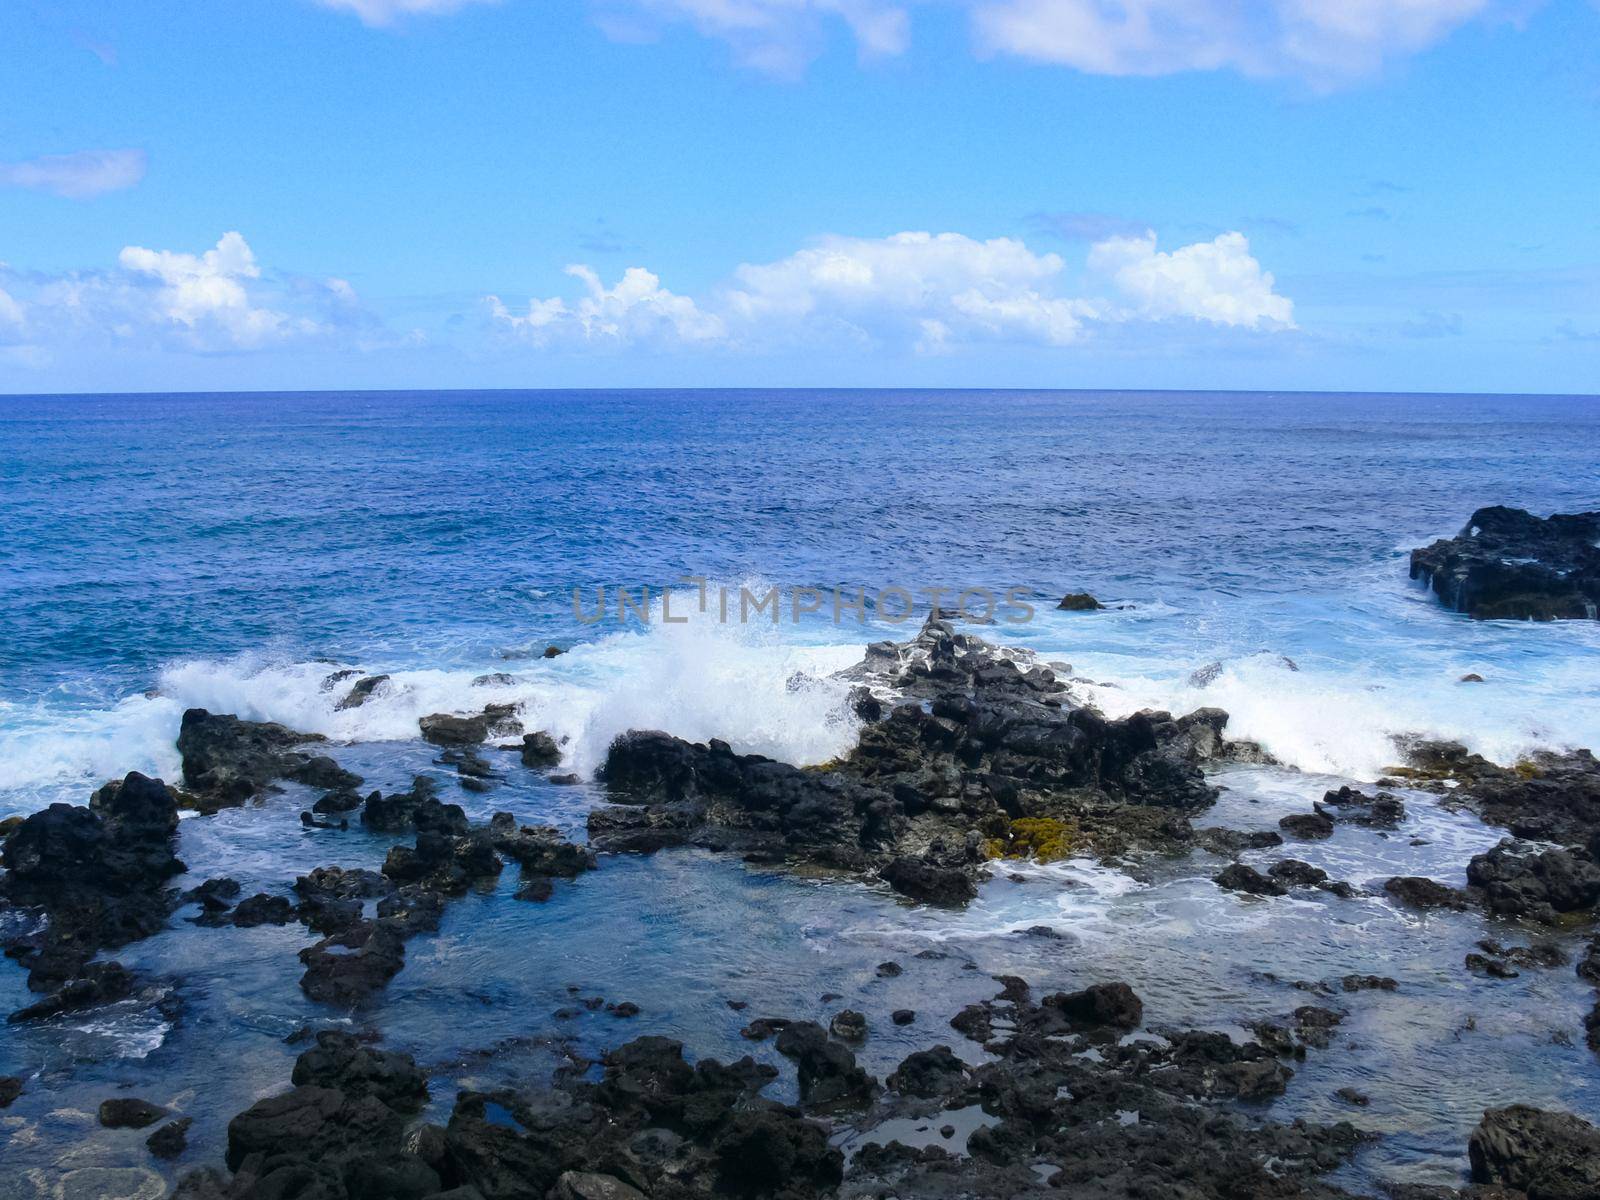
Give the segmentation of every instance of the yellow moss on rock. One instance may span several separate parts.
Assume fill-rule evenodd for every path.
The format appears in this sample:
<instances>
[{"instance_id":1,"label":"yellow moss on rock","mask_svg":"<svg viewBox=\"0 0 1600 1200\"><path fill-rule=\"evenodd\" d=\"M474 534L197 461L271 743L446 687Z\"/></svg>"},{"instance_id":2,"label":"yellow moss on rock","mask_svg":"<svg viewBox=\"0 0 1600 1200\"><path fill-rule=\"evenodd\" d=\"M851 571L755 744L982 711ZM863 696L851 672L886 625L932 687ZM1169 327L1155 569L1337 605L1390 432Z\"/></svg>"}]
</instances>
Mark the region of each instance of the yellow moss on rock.
<instances>
[{"instance_id":1,"label":"yellow moss on rock","mask_svg":"<svg viewBox=\"0 0 1600 1200\"><path fill-rule=\"evenodd\" d=\"M1034 818L1023 817L1011 821L1006 836L987 839L984 844L985 853L991 858L1032 858L1041 863L1055 862L1069 857L1079 846L1079 831L1075 824L1061 819L1044 817Z\"/></svg>"}]
</instances>

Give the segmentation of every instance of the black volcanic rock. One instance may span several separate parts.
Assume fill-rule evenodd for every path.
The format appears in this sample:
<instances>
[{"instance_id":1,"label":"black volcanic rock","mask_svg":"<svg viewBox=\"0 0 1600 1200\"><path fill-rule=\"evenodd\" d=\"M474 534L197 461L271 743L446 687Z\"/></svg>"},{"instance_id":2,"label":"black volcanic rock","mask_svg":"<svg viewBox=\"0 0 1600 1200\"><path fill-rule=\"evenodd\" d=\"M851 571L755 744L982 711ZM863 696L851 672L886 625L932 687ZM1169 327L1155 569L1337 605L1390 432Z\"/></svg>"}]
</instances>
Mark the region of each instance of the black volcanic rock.
<instances>
[{"instance_id":1,"label":"black volcanic rock","mask_svg":"<svg viewBox=\"0 0 1600 1200\"><path fill-rule=\"evenodd\" d=\"M1468 1141L1472 1180L1478 1184L1507 1186L1526 1194L1530 1200L1583 1200L1600 1195L1600 1129L1568 1113L1546 1111L1522 1105L1488 1110Z\"/></svg>"},{"instance_id":2,"label":"black volcanic rock","mask_svg":"<svg viewBox=\"0 0 1600 1200\"><path fill-rule=\"evenodd\" d=\"M1410 578L1423 579L1447 607L1478 619L1596 619L1600 606L1600 512L1557 514L1543 520L1521 509L1493 505L1474 512L1460 534L1411 551Z\"/></svg>"},{"instance_id":3,"label":"black volcanic rock","mask_svg":"<svg viewBox=\"0 0 1600 1200\"><path fill-rule=\"evenodd\" d=\"M298 732L276 723L247 721L231 715L215 714L195 707L184 712L177 743L182 760L184 782L204 812L240 804L252 797L268 792L278 780L287 779L327 790L348 790L359 786L362 778L341 768L329 757L305 753L300 747L327 741L322 736Z\"/></svg>"},{"instance_id":4,"label":"black volcanic rock","mask_svg":"<svg viewBox=\"0 0 1600 1200\"><path fill-rule=\"evenodd\" d=\"M803 769L755 755L741 755L721 740L697 745L657 731L629 731L614 741L600 775L613 803L589 816L590 841L598 850L644 853L687 844L736 853L761 862L796 861L879 876L903 894L929 903L960 904L972 898L986 861L997 854L1028 853L1045 841L1055 855L1090 850L1112 856L1143 846L1184 847L1195 839L1185 815L1215 800L1199 764L1228 755L1224 712L1209 708L1176 719L1166 713L1141 712L1114 722L1072 700L1064 684L1046 667L1019 665L1008 653L932 619L910 643L877 643L844 679L867 679L903 699L861 730L859 744L846 756L821 768Z\"/></svg>"},{"instance_id":5,"label":"black volcanic rock","mask_svg":"<svg viewBox=\"0 0 1600 1200\"><path fill-rule=\"evenodd\" d=\"M54 999L57 1009L81 1006L106 989L86 967L98 950L119 947L160 931L178 901L166 881L186 869L172 851L178 821L176 798L164 784L135 772L96 791L87 808L58 803L25 818L0 847L0 862L7 870L0 882L0 898L20 907L37 907L48 918L42 931L10 941L5 950L29 969L29 986L38 992L61 989L80 976L88 982Z\"/></svg>"}]
</instances>

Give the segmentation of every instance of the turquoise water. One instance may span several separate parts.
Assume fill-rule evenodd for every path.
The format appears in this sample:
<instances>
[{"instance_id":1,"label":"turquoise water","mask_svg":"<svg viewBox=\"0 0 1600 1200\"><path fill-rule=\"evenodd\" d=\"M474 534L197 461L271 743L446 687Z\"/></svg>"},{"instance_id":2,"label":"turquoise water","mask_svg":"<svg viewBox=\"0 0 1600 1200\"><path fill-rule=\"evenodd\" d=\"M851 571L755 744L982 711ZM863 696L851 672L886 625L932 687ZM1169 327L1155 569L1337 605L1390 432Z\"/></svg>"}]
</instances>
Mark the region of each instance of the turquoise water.
<instances>
[{"instance_id":1,"label":"turquoise water","mask_svg":"<svg viewBox=\"0 0 1600 1200\"><path fill-rule=\"evenodd\" d=\"M831 758L855 738L833 672L909 626L812 616L796 624L585 625L573 616L572 588L666 586L692 574L729 586L1030 588L1040 606L1033 622L979 631L1071 663L1108 712L1218 704L1293 770L1231 770L1216 822L1266 828L1342 779L1373 779L1392 758L1394 734L1450 735L1502 760L1534 745L1600 745L1600 625L1480 624L1446 612L1406 580L1405 549L1457 530L1474 507L1503 502L1542 511L1600 508L1600 402L1593 398L1061 393L664 392L260 395L0 398L0 815L70 799L131 768L176 778L176 724L191 704L329 734L341 761L387 791L434 764L415 736L419 715L515 700L585 774L623 728L657 727L805 763ZM685 854L607 861L542 907L511 902L515 879L451 907L439 935L420 939L368 1022L434 1069L436 1088L539 1077L567 1047L592 1050L642 1032L671 1033L700 1054L746 1053L730 998L769 1013L814 1017L851 1004L874 1023L866 1064L881 1075L909 1050L949 1038L948 1012L990 991L988 972L1018 972L1050 987L1125 977L1143 994L1152 1023L1237 1027L1307 1001L1284 981L1372 971L1401 979L1400 992L1337 998L1351 1010L1344 1039L1304 1065L1275 1113L1361 1121L1388 1134L1352 1167L1351 1181L1457 1179L1469 1130L1486 1104L1529 1099L1600 1116L1580 1022L1591 998L1569 969L1487 982L1460 967L1485 923L1466 914L1415 917L1376 899L1255 901L1217 892L1207 856L1121 873L1079 862L994 880L960 916L907 907L879 890ZM38 1081L1 1120L12 1184L45 1194L70 1172L128 1170L139 1187L161 1179L138 1138L96 1129L91 1109L120 1084L197 1116L189 1162L217 1162L227 1117L285 1082L294 1051L278 1039L321 1013L296 988L304 929L198 930L178 917L167 932L118 954L182 1003L159 1010L148 998L103 1014L6 1032L0 1068ZM294 788L260 806L183 822L180 850L195 880L222 873L269 891L316 864L377 865L387 839L299 829L306 794ZM1353 829L1293 852L1359 883L1408 872L1459 881L1467 858L1499 835L1415 796L1406 838ZM578 831L595 794L515 770L486 798L461 794L446 770L443 783L477 817L501 807ZM340 712L326 675L344 667L393 676L366 707ZM602 1014L556 1019L571 986L645 1009L628 1026ZM1083 589L1118 607L1095 614L1055 613L1053 598ZM0 1005L23 1004L21 972L3 969ZM1353 1115L1331 1093L1358 1085L1374 1104ZM915 1027L887 1026L894 1007L927 1009ZM891 956L909 967L898 980L879 980L873 966ZM1067 941L1023 935L1045 924Z\"/></svg>"}]
</instances>

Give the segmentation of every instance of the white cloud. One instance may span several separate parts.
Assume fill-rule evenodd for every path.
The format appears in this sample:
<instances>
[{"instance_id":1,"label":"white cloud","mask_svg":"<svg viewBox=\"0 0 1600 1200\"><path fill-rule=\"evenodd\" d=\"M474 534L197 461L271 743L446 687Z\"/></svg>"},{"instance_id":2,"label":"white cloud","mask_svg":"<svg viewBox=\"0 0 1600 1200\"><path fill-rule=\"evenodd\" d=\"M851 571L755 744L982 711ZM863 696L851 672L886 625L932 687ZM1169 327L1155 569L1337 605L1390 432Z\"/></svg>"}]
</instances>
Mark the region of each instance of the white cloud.
<instances>
[{"instance_id":1,"label":"white cloud","mask_svg":"<svg viewBox=\"0 0 1600 1200\"><path fill-rule=\"evenodd\" d=\"M1250 76L1301 76L1318 85L1332 85L1377 69L1388 59L1413 54L1428 47L1488 8L1491 0L997 0L979 3L973 12L976 34L981 48L1106 75L1162 75L1181 71L1231 69Z\"/></svg>"},{"instance_id":2,"label":"white cloud","mask_svg":"<svg viewBox=\"0 0 1600 1200\"><path fill-rule=\"evenodd\" d=\"M1239 232L1226 233L1209 242L1191 244L1171 252L1157 252L1154 232L1136 238L1116 237L1095 244L1089 254L1089 269L1108 277L1123 294L1135 302L1137 316L1154 320L1185 316L1222 325L1251 328L1293 328L1293 302L1274 292L1274 280L1249 253L1248 240Z\"/></svg>"},{"instance_id":3,"label":"white cloud","mask_svg":"<svg viewBox=\"0 0 1600 1200\"><path fill-rule=\"evenodd\" d=\"M211 250L199 255L129 246L120 251L119 265L132 275L159 283L150 299L150 316L181 328L196 339L197 344L249 349L297 334L315 332L315 324L253 303L246 284L261 277L252 251L239 232L227 232Z\"/></svg>"},{"instance_id":4,"label":"white cloud","mask_svg":"<svg viewBox=\"0 0 1600 1200\"><path fill-rule=\"evenodd\" d=\"M570 306L563 298L532 299L525 314L515 315L495 296L486 297L494 322L519 337L540 346L569 342L624 344L699 344L720 341L727 334L721 318L701 310L692 299L663 289L657 276L639 267L628 268L616 285L608 290L591 267L576 265L567 267L567 273L583 282L586 294Z\"/></svg>"},{"instance_id":5,"label":"white cloud","mask_svg":"<svg viewBox=\"0 0 1600 1200\"><path fill-rule=\"evenodd\" d=\"M909 348L931 354L981 342L1060 347L1091 338L1100 327L1191 320L1214 326L1268 331L1294 328L1292 302L1274 291L1274 280L1250 254L1246 237L1235 232L1168 252L1157 251L1155 234L1105 239L1091 247L1083 287L1073 288L1061 256L1034 252L1018 239L1000 238L982 241L954 233L907 232L879 239L826 236L780 260L736 267L727 283L701 300L669 292L651 272L635 266L609 291L587 266L568 269L586 283L587 295L573 305L559 297L532 300L524 313L514 313L497 297L486 297L492 320L502 330L535 345L582 344L724 347L758 351L776 346Z\"/></svg>"},{"instance_id":6,"label":"white cloud","mask_svg":"<svg viewBox=\"0 0 1600 1200\"><path fill-rule=\"evenodd\" d=\"M0 338L44 351L91 343L129 349L165 349L213 353L245 351L318 341L360 348L394 343L379 321L363 307L348 281L311 279L290 275L266 279L248 243L238 232L228 232L211 249L196 253L127 246L120 253L115 267L50 276L16 272L0 263Z\"/></svg>"},{"instance_id":7,"label":"white cloud","mask_svg":"<svg viewBox=\"0 0 1600 1200\"><path fill-rule=\"evenodd\" d=\"M1022 242L1005 238L980 241L955 233L906 232L880 239L826 237L776 263L739 266L724 303L741 324L759 330L787 321L798 326L834 325L863 338L900 335L912 328L923 348L940 348L954 342L1019 339L1062 345L1077 339L1087 307L1080 301L1050 295L1048 289L1065 265L1057 254L1034 254Z\"/></svg>"},{"instance_id":8,"label":"white cloud","mask_svg":"<svg viewBox=\"0 0 1600 1200\"><path fill-rule=\"evenodd\" d=\"M17 330L24 324L25 316L22 306L9 294L4 289L0 289L0 334L8 329Z\"/></svg>"},{"instance_id":9,"label":"white cloud","mask_svg":"<svg viewBox=\"0 0 1600 1200\"><path fill-rule=\"evenodd\" d=\"M740 64L781 76L797 76L824 45L829 21L841 21L850 31L862 56L869 57L900 55L909 43L909 17L904 7L882 0L611 0L602 7L599 19L602 29L623 40L637 40L653 35L660 26L680 22L689 24L701 34L728 43Z\"/></svg>"},{"instance_id":10,"label":"white cloud","mask_svg":"<svg viewBox=\"0 0 1600 1200\"><path fill-rule=\"evenodd\" d=\"M472 3L493 3L497 0L316 0L325 7L352 12L365 24L372 27L388 26L405 17L415 15L442 15L454 12Z\"/></svg>"},{"instance_id":11,"label":"white cloud","mask_svg":"<svg viewBox=\"0 0 1600 1200\"><path fill-rule=\"evenodd\" d=\"M146 170L145 151L134 149L85 151L62 155L46 156L23 162L0 163L0 185L47 191L59 196L75 199L89 198L108 192L133 187L142 180Z\"/></svg>"}]
</instances>

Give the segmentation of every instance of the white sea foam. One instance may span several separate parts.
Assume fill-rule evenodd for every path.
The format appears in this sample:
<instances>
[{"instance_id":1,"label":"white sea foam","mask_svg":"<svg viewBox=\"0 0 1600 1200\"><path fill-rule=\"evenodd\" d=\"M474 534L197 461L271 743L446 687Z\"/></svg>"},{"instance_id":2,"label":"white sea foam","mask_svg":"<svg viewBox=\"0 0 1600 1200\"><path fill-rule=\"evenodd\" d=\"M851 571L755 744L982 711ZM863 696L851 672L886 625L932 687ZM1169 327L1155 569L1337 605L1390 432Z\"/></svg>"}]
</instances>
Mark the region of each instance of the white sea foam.
<instances>
[{"instance_id":1,"label":"white sea foam","mask_svg":"<svg viewBox=\"0 0 1600 1200\"><path fill-rule=\"evenodd\" d=\"M798 636L791 625L778 629L696 620L615 631L557 657L513 664L510 681L474 683L508 664L485 664L469 668L395 670L360 708L338 709L356 676L329 685L329 675L346 666L364 673L384 672L385 665L273 660L263 654L177 663L162 672L155 697L132 697L110 709L73 712L0 710L0 811L26 811L52 799L82 799L81 790L132 769L175 779L180 765L174 744L184 709L197 707L285 725L346 743L416 739L419 717L438 712L471 713L489 704L518 704L526 728L547 730L564 743L565 766L584 774L594 771L615 736L632 728L658 728L692 740L724 739L741 752L758 753L803 765L832 758L853 746L857 727L845 704L849 686L828 676L860 659L861 644L818 640L818 632L839 636L831 627Z\"/></svg>"},{"instance_id":2,"label":"white sea foam","mask_svg":"<svg viewBox=\"0 0 1600 1200\"><path fill-rule=\"evenodd\" d=\"M1083 686L1079 689L1110 716L1121 716L1148 707L1183 713L1205 705L1219 707L1230 713L1229 736L1257 741L1283 763L1305 770L1361 780L1374 779L1399 760L1395 739L1411 735L1456 739L1495 761L1510 762L1531 749L1600 745L1600 706L1572 701L1595 683L1546 666L1536 678L1520 678L1510 673L1488 685L1462 684L1450 669L1422 677L1383 676L1360 664L1334 670L1310 665L1294 670L1277 655L1257 654L1226 662L1213 680L1200 687L1187 676L1122 670L1102 673L1093 662L1080 662L1079 670L1113 686Z\"/></svg>"}]
</instances>

